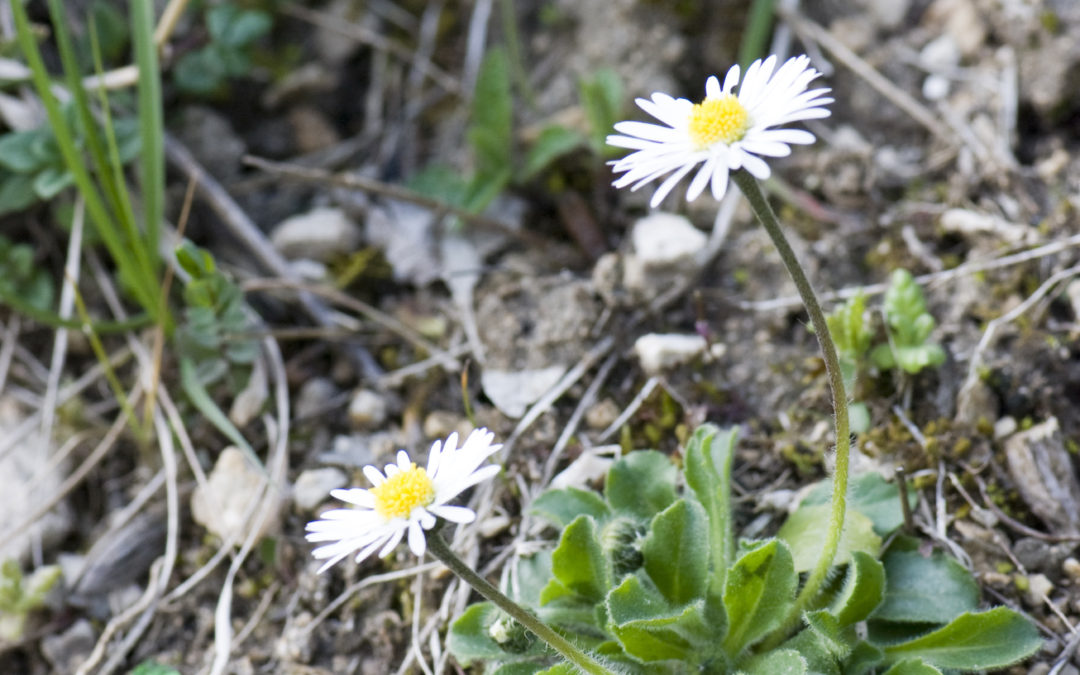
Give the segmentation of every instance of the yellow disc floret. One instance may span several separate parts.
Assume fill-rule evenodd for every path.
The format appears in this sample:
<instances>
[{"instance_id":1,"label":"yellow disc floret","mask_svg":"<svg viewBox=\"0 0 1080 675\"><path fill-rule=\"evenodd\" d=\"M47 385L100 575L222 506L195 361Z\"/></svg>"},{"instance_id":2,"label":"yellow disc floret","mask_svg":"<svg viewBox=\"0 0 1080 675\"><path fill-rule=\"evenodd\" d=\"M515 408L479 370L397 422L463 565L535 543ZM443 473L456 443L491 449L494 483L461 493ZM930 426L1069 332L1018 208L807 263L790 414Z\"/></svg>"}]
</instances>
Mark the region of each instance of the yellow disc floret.
<instances>
[{"instance_id":1,"label":"yellow disc floret","mask_svg":"<svg viewBox=\"0 0 1080 675\"><path fill-rule=\"evenodd\" d=\"M734 94L726 94L716 98L707 98L700 103L693 106L690 115L688 129L690 139L698 149L708 148L719 141L729 145L743 138L749 126L749 116L747 111Z\"/></svg>"},{"instance_id":2,"label":"yellow disc floret","mask_svg":"<svg viewBox=\"0 0 1080 675\"><path fill-rule=\"evenodd\" d=\"M387 519L398 518L408 518L414 508L431 504L435 497L435 491L432 482L425 469L410 463L409 467L388 477L384 483L369 490L374 497L375 502L374 510Z\"/></svg>"}]
</instances>

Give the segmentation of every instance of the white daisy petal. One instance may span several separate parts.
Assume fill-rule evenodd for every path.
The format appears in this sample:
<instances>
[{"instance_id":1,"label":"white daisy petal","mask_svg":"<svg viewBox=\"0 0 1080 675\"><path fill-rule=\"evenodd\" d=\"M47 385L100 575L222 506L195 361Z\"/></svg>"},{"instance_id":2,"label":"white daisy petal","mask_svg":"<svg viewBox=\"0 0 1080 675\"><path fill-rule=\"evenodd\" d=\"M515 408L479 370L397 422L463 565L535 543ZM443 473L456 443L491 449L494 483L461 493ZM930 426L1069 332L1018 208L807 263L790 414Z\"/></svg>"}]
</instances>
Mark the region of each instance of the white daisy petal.
<instances>
[{"instance_id":1,"label":"white daisy petal","mask_svg":"<svg viewBox=\"0 0 1080 675\"><path fill-rule=\"evenodd\" d=\"M725 194L731 171L744 169L756 177L765 178L772 173L764 158L788 156L791 146L814 143L813 133L799 129L777 128L790 123L823 118L830 115L827 105L833 103L828 87L807 89L821 74L811 66L809 56L798 56L781 63L775 55L754 62L743 72L737 65L730 68L721 81L716 75L706 79L704 102L698 104L658 92L647 99L636 99L639 107L664 125L633 121L619 122L607 140L610 145L634 151L611 163L615 187L635 190L660 181L649 203L655 208L667 197L677 184L693 172L686 194L688 201L697 198L707 186L717 200ZM467 471L453 474L456 478L471 472L478 464Z\"/></svg>"},{"instance_id":2,"label":"white daisy petal","mask_svg":"<svg viewBox=\"0 0 1080 675\"><path fill-rule=\"evenodd\" d=\"M307 523L305 536L308 541L321 544L312 551L314 558L327 561L318 569L320 573L354 553L358 564L376 552L382 557L389 555L406 537L413 554L421 556L426 552L425 530L433 529L439 518L456 523L472 522L476 514L466 507L447 505L464 491L496 474L501 468L496 464L484 463L503 446L494 442L494 434L485 429L477 429L470 434L459 449L457 434L452 434L446 439L432 444L426 469L420 468L404 450L397 452L394 463L386 465L383 473L373 466L364 466L363 472L373 486L369 488L335 489L330 494L353 507L326 510L318 520Z\"/></svg>"}]
</instances>

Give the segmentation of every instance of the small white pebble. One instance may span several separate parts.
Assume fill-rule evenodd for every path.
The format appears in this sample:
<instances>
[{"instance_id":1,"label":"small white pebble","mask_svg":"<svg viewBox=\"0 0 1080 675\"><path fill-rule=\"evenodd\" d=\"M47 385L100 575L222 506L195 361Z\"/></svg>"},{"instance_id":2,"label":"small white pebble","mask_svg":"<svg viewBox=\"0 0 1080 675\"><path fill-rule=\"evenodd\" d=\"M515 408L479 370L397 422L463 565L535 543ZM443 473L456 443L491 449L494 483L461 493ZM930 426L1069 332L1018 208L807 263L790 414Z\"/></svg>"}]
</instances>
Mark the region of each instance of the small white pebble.
<instances>
[{"instance_id":1,"label":"small white pebble","mask_svg":"<svg viewBox=\"0 0 1080 675\"><path fill-rule=\"evenodd\" d=\"M1070 557L1065 559L1062 565L1062 569L1065 575L1074 582L1080 582L1080 561L1072 557Z\"/></svg>"}]
</instances>

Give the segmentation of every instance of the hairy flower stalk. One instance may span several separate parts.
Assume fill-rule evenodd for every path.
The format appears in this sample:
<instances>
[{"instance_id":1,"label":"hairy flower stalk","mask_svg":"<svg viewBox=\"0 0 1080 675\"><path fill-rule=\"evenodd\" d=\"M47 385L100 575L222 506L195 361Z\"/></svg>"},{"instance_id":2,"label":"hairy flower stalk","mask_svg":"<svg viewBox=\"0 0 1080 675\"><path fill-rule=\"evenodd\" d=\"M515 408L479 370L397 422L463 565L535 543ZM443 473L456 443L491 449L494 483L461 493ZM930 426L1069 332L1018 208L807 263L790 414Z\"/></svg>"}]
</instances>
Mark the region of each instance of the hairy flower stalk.
<instances>
[{"instance_id":1,"label":"hairy flower stalk","mask_svg":"<svg viewBox=\"0 0 1080 675\"><path fill-rule=\"evenodd\" d=\"M821 307L802 267L791 248L756 179L767 179L772 173L764 157L782 157L790 154L790 144L812 144L816 138L808 131L781 127L792 122L826 117L831 113L825 106L833 101L827 88L807 89L819 75L806 56L793 57L777 68L778 58L774 56L750 64L740 82L741 69L736 64L726 73L722 87L716 76L707 79L705 99L698 103L657 92L649 99L637 99L638 106L664 124L627 121L614 126L619 134L608 136L608 144L635 151L612 163L614 172L622 174L613 185L636 190L663 177L650 202L656 208L684 177L694 173L686 193L688 202L698 198L707 186L715 199L723 198L730 180L736 182L774 243L799 292L820 343L831 388L836 430L836 460L828 535L819 560L797 598L794 609L784 625L790 628L820 589L837 552L845 518L850 444L847 399L838 358Z\"/></svg>"},{"instance_id":2,"label":"hairy flower stalk","mask_svg":"<svg viewBox=\"0 0 1080 675\"><path fill-rule=\"evenodd\" d=\"M481 465L502 446L493 442L494 434L485 429L477 429L470 434L461 447L457 448L458 434L452 434L444 441L436 441L431 448L426 468L417 466L403 449L398 452L395 463L388 464L381 473L375 466L365 466L363 471L374 487L331 491L332 495L356 508L333 509L323 513L321 518L307 524L307 540L314 542L327 542L313 550L313 557L327 560L318 571L323 572L352 554L359 563L377 551L383 557L389 555L406 536L410 550L418 557L430 553L481 594L538 636L570 662L591 675L609 675L610 671L502 593L464 563L437 533L424 534L436 526L439 518L456 523L471 523L477 515L469 508L449 504L465 490L494 476L500 469L495 465Z\"/></svg>"}]
</instances>

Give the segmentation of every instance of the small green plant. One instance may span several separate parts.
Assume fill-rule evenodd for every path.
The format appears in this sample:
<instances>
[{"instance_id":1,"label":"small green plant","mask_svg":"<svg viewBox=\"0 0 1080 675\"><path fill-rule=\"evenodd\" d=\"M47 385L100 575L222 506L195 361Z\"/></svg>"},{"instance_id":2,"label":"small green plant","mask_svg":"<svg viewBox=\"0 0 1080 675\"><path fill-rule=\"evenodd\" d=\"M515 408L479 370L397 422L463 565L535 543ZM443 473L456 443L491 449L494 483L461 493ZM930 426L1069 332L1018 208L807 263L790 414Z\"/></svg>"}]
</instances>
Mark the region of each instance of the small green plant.
<instances>
[{"instance_id":1,"label":"small green plant","mask_svg":"<svg viewBox=\"0 0 1080 675\"><path fill-rule=\"evenodd\" d=\"M25 578L18 563L12 559L6 559L0 567L0 641L16 641L21 639L29 614L45 606L45 598L61 577L60 566L53 565L37 568L29 578Z\"/></svg>"},{"instance_id":2,"label":"small green plant","mask_svg":"<svg viewBox=\"0 0 1080 675\"><path fill-rule=\"evenodd\" d=\"M662 453L636 450L615 463L608 474L603 495L572 488L547 491L534 502L531 510L562 531L553 550L522 558L511 576L514 598L615 673L818 673L841 674L970 671L1006 667L1032 654L1042 643L1032 623L1006 607L978 611L978 590L969 572L944 554L922 555L916 540L899 536L881 553L881 542L903 523L897 487L872 474L853 482L847 524L829 582L812 604L799 611L796 601L800 573L814 568L828 523L829 485L821 485L792 515L775 539L735 541L730 500L730 473L736 434L706 424L695 432L685 450L682 481L674 464ZM487 673L570 673L541 642L489 602L471 605L450 629L449 648L462 663L485 662Z\"/></svg>"},{"instance_id":3,"label":"small green plant","mask_svg":"<svg viewBox=\"0 0 1080 675\"><path fill-rule=\"evenodd\" d=\"M908 374L916 374L926 367L941 365L945 359L945 353L941 346L928 340L936 324L934 319L926 310L926 304L921 288L907 270L897 269L892 274L890 285L885 294L883 305L888 342L876 346L871 353L871 359L879 368L888 369L898 367Z\"/></svg>"},{"instance_id":4,"label":"small green plant","mask_svg":"<svg viewBox=\"0 0 1080 675\"><path fill-rule=\"evenodd\" d=\"M833 341L836 345L841 371L847 391L853 392L860 367L865 361L865 357L873 341L873 331L866 321L866 296L860 291L825 317Z\"/></svg>"},{"instance_id":5,"label":"small green plant","mask_svg":"<svg viewBox=\"0 0 1080 675\"><path fill-rule=\"evenodd\" d=\"M256 9L246 9L227 2L208 8L204 14L209 40L207 44L197 50L184 54L177 62L173 70L174 81L179 88L189 93L199 95L210 95L220 93L225 87L229 79L246 75L251 69L251 49L255 42L267 34L273 25L270 13Z\"/></svg>"},{"instance_id":6,"label":"small green plant","mask_svg":"<svg viewBox=\"0 0 1080 675\"><path fill-rule=\"evenodd\" d=\"M6 237L0 234L0 301L13 307L31 312L47 312L51 310L55 294L54 282L47 270L36 265L34 247L24 243L13 243Z\"/></svg>"}]
</instances>

